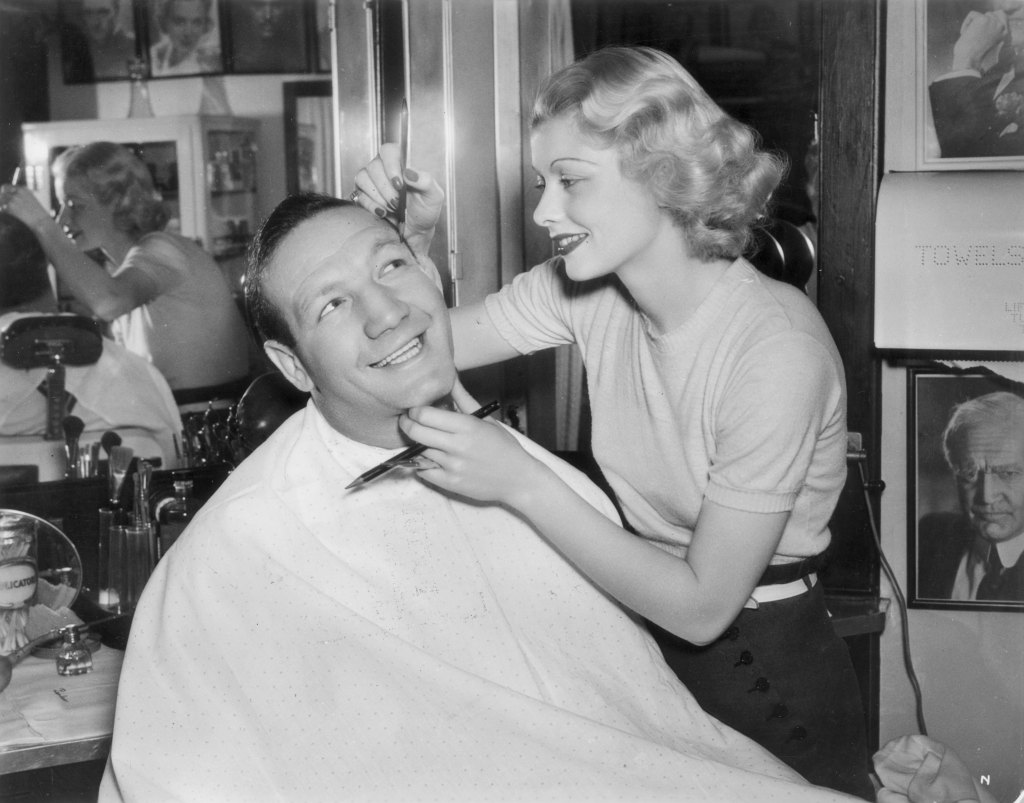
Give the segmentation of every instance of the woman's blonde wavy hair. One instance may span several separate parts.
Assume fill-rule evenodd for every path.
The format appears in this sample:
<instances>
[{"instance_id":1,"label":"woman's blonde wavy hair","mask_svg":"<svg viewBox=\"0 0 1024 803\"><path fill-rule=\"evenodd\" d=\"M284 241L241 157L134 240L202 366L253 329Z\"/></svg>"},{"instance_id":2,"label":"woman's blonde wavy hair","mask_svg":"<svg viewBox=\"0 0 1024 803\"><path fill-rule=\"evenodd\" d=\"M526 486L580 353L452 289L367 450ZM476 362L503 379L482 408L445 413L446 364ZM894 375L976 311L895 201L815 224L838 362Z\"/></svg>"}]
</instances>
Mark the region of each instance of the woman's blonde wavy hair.
<instances>
[{"instance_id":1,"label":"woman's blonde wavy hair","mask_svg":"<svg viewBox=\"0 0 1024 803\"><path fill-rule=\"evenodd\" d=\"M625 176L644 183L656 198L659 206L669 211L686 234L693 255L700 259L737 258L752 242L754 225L768 213L769 201L788 168L783 156L760 150L758 133L724 113L681 65L665 53L649 47L611 47L594 52L550 76L540 87L531 118L531 128L558 117L570 114L579 129L603 147L616 147Z\"/></svg>"},{"instance_id":2,"label":"woman's blonde wavy hair","mask_svg":"<svg viewBox=\"0 0 1024 803\"><path fill-rule=\"evenodd\" d=\"M95 199L105 206L113 205L114 225L136 240L150 232L162 230L168 221L169 214L145 164L124 146L111 142L100 141L70 148L59 155L53 165L54 176L59 180L75 179L83 182Z\"/></svg>"}]
</instances>

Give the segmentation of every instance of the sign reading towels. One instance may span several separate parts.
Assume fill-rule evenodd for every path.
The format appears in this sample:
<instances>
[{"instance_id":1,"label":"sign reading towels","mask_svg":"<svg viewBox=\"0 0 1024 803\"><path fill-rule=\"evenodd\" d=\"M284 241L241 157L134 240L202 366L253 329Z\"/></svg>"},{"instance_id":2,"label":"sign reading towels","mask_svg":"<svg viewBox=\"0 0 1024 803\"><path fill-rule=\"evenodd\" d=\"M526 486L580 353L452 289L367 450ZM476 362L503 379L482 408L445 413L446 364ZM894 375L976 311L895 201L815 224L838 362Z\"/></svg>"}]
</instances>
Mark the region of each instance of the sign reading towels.
<instances>
[{"instance_id":1,"label":"sign reading towels","mask_svg":"<svg viewBox=\"0 0 1024 803\"><path fill-rule=\"evenodd\" d=\"M875 344L878 349L920 351L1024 352L1024 221L1021 202L1024 197L1024 171L967 171L923 173L889 173L883 180L879 194L876 219Z\"/></svg>"}]
</instances>

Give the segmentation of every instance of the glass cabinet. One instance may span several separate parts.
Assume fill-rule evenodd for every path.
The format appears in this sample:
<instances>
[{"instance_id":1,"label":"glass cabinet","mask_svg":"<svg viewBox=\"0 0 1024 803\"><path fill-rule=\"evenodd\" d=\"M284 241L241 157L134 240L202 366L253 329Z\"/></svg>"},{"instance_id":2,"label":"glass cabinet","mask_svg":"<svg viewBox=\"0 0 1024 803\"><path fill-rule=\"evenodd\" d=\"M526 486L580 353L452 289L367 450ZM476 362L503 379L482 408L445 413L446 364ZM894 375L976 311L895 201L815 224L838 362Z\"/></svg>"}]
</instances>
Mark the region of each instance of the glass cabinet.
<instances>
[{"instance_id":1,"label":"glass cabinet","mask_svg":"<svg viewBox=\"0 0 1024 803\"><path fill-rule=\"evenodd\" d=\"M125 144L147 164L172 216L166 228L196 240L218 261L235 294L241 295L245 249L258 224L257 181L257 142L259 121L233 117L191 115L111 120L73 120L22 125L27 184L47 208L58 209L50 168L56 156L71 146L102 140Z\"/></svg>"}]
</instances>

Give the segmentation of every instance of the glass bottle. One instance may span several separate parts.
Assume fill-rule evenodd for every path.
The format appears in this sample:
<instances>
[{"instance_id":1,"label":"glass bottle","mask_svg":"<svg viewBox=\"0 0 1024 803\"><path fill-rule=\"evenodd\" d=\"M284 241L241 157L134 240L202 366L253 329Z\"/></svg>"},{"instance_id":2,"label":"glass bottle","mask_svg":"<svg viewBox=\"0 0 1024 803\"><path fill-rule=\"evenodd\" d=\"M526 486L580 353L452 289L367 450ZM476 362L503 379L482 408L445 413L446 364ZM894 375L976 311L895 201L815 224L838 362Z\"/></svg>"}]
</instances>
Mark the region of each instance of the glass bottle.
<instances>
[{"instance_id":1,"label":"glass bottle","mask_svg":"<svg viewBox=\"0 0 1024 803\"><path fill-rule=\"evenodd\" d=\"M145 62L137 58L128 62L128 66L131 85L131 91L128 118L149 118L154 116L149 95L149 89L145 79Z\"/></svg>"},{"instance_id":2,"label":"glass bottle","mask_svg":"<svg viewBox=\"0 0 1024 803\"><path fill-rule=\"evenodd\" d=\"M192 519L201 505L193 495L193 481L187 474L175 472L173 482L174 496L163 499L158 503L154 512L159 526L159 552L161 556L167 552Z\"/></svg>"},{"instance_id":3,"label":"glass bottle","mask_svg":"<svg viewBox=\"0 0 1024 803\"><path fill-rule=\"evenodd\" d=\"M58 674L66 676L84 674L90 671L93 667L92 654L87 644L82 641L77 627L72 627L64 631L64 639L58 652L56 660L56 666Z\"/></svg>"}]
</instances>

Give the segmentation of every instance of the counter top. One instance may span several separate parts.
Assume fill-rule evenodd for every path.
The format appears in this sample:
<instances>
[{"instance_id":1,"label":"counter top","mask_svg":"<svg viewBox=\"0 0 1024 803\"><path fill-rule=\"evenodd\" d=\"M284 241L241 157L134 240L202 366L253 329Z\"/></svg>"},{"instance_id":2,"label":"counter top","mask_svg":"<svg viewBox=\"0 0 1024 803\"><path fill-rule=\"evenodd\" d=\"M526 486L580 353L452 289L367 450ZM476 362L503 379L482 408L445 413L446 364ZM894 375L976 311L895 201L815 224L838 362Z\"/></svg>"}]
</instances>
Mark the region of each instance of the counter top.
<instances>
[{"instance_id":1,"label":"counter top","mask_svg":"<svg viewBox=\"0 0 1024 803\"><path fill-rule=\"evenodd\" d=\"M107 647L102 647L93 653L93 670L87 674L74 676L57 675L55 659L30 657L15 666L10 684L0 695L0 775L43 767L104 758L109 751L118 683L124 652Z\"/></svg>"},{"instance_id":2,"label":"counter top","mask_svg":"<svg viewBox=\"0 0 1024 803\"><path fill-rule=\"evenodd\" d=\"M27 658L15 667L11 683L0 695L0 775L59 765L105 758L110 748L117 688L123 657L123 651L104 646L93 653L94 669L89 674L67 677L58 675L53 658ZM890 600L830 594L827 603L836 632L843 638L883 632Z\"/></svg>"}]
</instances>

